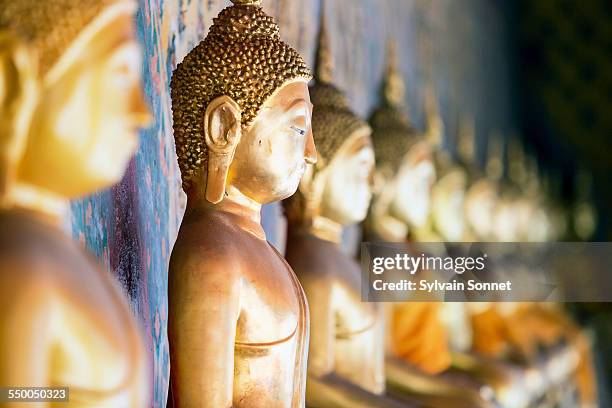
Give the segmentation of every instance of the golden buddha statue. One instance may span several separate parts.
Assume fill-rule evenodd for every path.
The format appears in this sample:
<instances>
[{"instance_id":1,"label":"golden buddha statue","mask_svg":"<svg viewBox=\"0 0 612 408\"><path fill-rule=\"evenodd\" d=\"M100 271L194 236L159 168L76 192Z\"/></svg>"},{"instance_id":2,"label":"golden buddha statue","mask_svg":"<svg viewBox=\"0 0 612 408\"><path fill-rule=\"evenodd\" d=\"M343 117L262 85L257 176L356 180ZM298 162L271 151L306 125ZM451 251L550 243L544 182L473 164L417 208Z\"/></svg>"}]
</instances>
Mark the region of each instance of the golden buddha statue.
<instances>
[{"instance_id":1,"label":"golden buddha statue","mask_svg":"<svg viewBox=\"0 0 612 408\"><path fill-rule=\"evenodd\" d=\"M513 303L470 303L471 320L473 331L473 349L478 355L494 359L517 372L523 378L520 392L514 394L526 396L523 401L515 401L517 405L525 405L554 394L554 390L577 367L576 381L582 389L581 394L590 397L595 394L590 367L591 359L587 341L560 308L531 302ZM493 238L498 241L522 241L533 242L542 241L547 234L547 220L542 208L543 200L535 164L527 158L521 144L515 138L508 142L509 182L501 182L503 167L501 138L495 133L489 141L489 154L487 162L488 178L500 186L501 196L498 201ZM559 347L563 336L571 333L570 347ZM505 396L513 397L504 392L500 400Z\"/></svg>"},{"instance_id":2,"label":"golden buddha statue","mask_svg":"<svg viewBox=\"0 0 612 408\"><path fill-rule=\"evenodd\" d=\"M432 149L432 142L440 139L443 125L439 119L432 123L425 137L413 128L403 111L404 85L402 77L398 70L397 56L393 44L389 49L389 62L385 78L383 104L373 114L370 120L373 131L372 137L376 160L375 181L375 192L372 205L365 226L366 239L370 241L381 241L402 243L422 237L423 231L430 231L431 189L436 177L436 171ZM449 334L441 316L443 304L431 302L406 302L389 305L387 312L388 316L386 374L390 394L396 397L407 394L424 405L441 406L488 406L486 402L475 389L458 385L437 375L449 369L452 360L449 345Z\"/></svg>"},{"instance_id":3,"label":"golden buddha statue","mask_svg":"<svg viewBox=\"0 0 612 408\"><path fill-rule=\"evenodd\" d=\"M406 238L425 228L428 221L431 207L431 189L436 177L432 153L432 146L412 125L401 109L405 96L405 86L398 65L394 43L389 46L388 64L386 71L382 106L375 111L370 119L374 132L373 139L376 156L376 165L375 180L376 192L366 226L371 240L379 240L391 242L404 242Z\"/></svg>"},{"instance_id":4,"label":"golden buddha statue","mask_svg":"<svg viewBox=\"0 0 612 408\"><path fill-rule=\"evenodd\" d=\"M311 131L311 105L308 89L311 73L297 52L281 40L277 23L262 10L259 1L233 0L234 4L219 14L205 39L189 52L173 73L171 84L174 136L187 202L186 212L171 256L169 274L169 316L168 329L171 365L171 404L177 407L304 407L309 324L307 302L298 280L281 255L267 242L260 220L261 205L289 197L295 192L307 164L316 162L316 154Z\"/></svg>"},{"instance_id":5,"label":"golden buddha statue","mask_svg":"<svg viewBox=\"0 0 612 408\"><path fill-rule=\"evenodd\" d=\"M493 241L500 242L519 242L521 239L521 225L519 222L521 212L518 209L517 203L520 196L516 186L504 179L504 152L506 147L503 136L500 132L494 131L489 135L488 146L488 155L486 165L486 171L490 176L498 185L498 198L496 208L494 212L493 233Z\"/></svg>"},{"instance_id":6,"label":"golden buddha statue","mask_svg":"<svg viewBox=\"0 0 612 408\"><path fill-rule=\"evenodd\" d=\"M509 347L523 359L530 362L540 361L539 366L548 383L554 388L564 387L568 377L573 376L580 398L580 403L586 406L593 406L596 402L596 385L590 341L561 305L553 303L524 302L505 309L505 315L508 337L507 342ZM528 242L542 242L549 239L555 239L555 226L551 224L549 201L545 196L537 166L525 153L523 145L514 138L509 145L510 179L516 185L521 187L516 211L519 215L518 223L522 239Z\"/></svg>"},{"instance_id":7,"label":"golden buddha statue","mask_svg":"<svg viewBox=\"0 0 612 408\"><path fill-rule=\"evenodd\" d=\"M519 367L507 361L512 349L508 341L510 329L503 313L513 304L506 303L500 308L497 304L489 302L472 302L463 304L470 331L470 343L468 348L457 350L453 353L453 369L466 373L491 387L498 402L503 406L526 406L532 397L526 382L543 384L543 376L535 369ZM464 213L466 233L464 236L466 241L489 242L497 240L495 225L497 220L500 201L499 191L505 188L503 199L507 199L508 212L502 215L512 217L510 221L516 222L519 215L517 211L515 190L510 190L502 183L503 167L503 147L497 133L493 133L489 141L487 158L484 173L476 167L475 148L475 128L473 120L468 117L462 117L459 125L458 146L459 160L468 177L465 196Z\"/></svg>"},{"instance_id":8,"label":"golden buddha statue","mask_svg":"<svg viewBox=\"0 0 612 408\"><path fill-rule=\"evenodd\" d=\"M149 396L146 352L138 326L120 288L107 272L103 271L79 245L63 232L62 225L70 200L118 182L137 147L138 128L149 123L149 114L143 101L140 80L140 51L133 20L137 5L133 0L99 0L17 1L1 0L0 5L0 143L1 147L0 172L0 295L3 305L0 317L0 382L3 386L30 387L60 386L69 388L69 407L147 407Z\"/></svg>"},{"instance_id":9,"label":"golden buddha statue","mask_svg":"<svg viewBox=\"0 0 612 408\"><path fill-rule=\"evenodd\" d=\"M284 201L288 224L288 234L286 256L303 286L309 302L311 322L307 391L307 406L319 407L388 407L401 405L385 397L383 309L376 303L361 302L361 270L359 264L340 249L343 226L361 222L366 217L371 197L371 177L374 166L374 154L370 138L371 129L368 124L353 113L344 94L333 85L333 64L323 11L321 23L315 83L310 89L314 110L312 120L312 129L318 153L318 162L309 168L302 180L296 194Z\"/></svg>"}]
</instances>

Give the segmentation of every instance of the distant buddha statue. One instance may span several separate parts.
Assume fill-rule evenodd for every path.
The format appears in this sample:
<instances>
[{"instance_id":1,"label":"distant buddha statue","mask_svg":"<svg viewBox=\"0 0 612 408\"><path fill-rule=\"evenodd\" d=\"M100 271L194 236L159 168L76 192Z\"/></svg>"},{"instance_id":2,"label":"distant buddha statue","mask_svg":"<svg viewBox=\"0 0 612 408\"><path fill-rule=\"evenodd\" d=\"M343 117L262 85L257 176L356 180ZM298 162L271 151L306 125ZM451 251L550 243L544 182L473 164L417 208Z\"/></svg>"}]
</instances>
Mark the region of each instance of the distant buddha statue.
<instances>
[{"instance_id":1,"label":"distant buddha statue","mask_svg":"<svg viewBox=\"0 0 612 408\"><path fill-rule=\"evenodd\" d=\"M465 236L471 241L489 242L494 240L494 225L498 194L498 186L496 176L479 170L476 164L476 152L475 127L473 119L463 117L460 123L458 146L459 157L467 171L468 179L464 201L465 227L468 231Z\"/></svg>"},{"instance_id":2,"label":"distant buddha statue","mask_svg":"<svg viewBox=\"0 0 612 408\"><path fill-rule=\"evenodd\" d=\"M377 159L376 164L375 181L377 193L374 198L366 226L371 239L392 242L402 242L416 231L423 229L428 222L431 208L431 189L436 177L431 145L412 125L402 109L405 96L405 87L402 76L398 69L395 48L392 44L389 48L388 65L386 71L382 105L371 115L370 122L374 130L373 141Z\"/></svg>"},{"instance_id":3,"label":"distant buddha statue","mask_svg":"<svg viewBox=\"0 0 612 408\"><path fill-rule=\"evenodd\" d=\"M524 360L539 367L545 380L552 389L567 387L566 380L573 376L580 398L579 402L585 406L593 406L597 400L596 385L590 341L560 304L526 302L503 306L504 323L507 328L506 344L508 348ZM553 236L564 228L564 220L558 230L551 222L554 218L554 208L560 208L546 196L536 165L525 153L522 143L515 138L509 142L510 181L515 187L517 198L515 204L521 240L533 243L557 239Z\"/></svg>"},{"instance_id":4,"label":"distant buddha statue","mask_svg":"<svg viewBox=\"0 0 612 408\"><path fill-rule=\"evenodd\" d=\"M169 280L169 318L168 327L171 367L171 404L177 407L304 407L309 327L308 307L302 288L292 270L279 253L267 242L260 220L261 205L289 197L294 193L307 165L317 161L311 130L311 103L307 84L312 76L301 56L280 38L278 24L263 11L258 0L233 0L234 5L225 9L217 16L205 39L189 52L173 73L171 84L174 135L178 160L187 197L187 207L170 261Z\"/></svg>"},{"instance_id":5,"label":"distant buddha statue","mask_svg":"<svg viewBox=\"0 0 612 408\"><path fill-rule=\"evenodd\" d=\"M597 210L593 201L592 192L593 194L593 184L592 175L585 170L580 170L576 176L574 185L575 193L575 199L571 214L572 224L573 230L576 236L582 241L590 241L594 236L597 226L597 221L598 217Z\"/></svg>"},{"instance_id":6,"label":"distant buddha statue","mask_svg":"<svg viewBox=\"0 0 612 408\"><path fill-rule=\"evenodd\" d=\"M456 162L442 146L442 142L445 131L444 124L440 115L435 93L432 88L427 88L425 103L427 129L426 134L428 139L434 148L433 155L436 168L436 180L432 187L432 202L430 227L429 231L425 230L425 236L421 233L417 240L434 241L436 236L438 241L455 242L463 241L466 233L464 211L465 194L468 180L466 170Z\"/></svg>"},{"instance_id":7,"label":"distant buddha statue","mask_svg":"<svg viewBox=\"0 0 612 408\"><path fill-rule=\"evenodd\" d=\"M365 226L366 240L407 244L411 240L419 240L427 231L431 231L431 189L437 177L431 141L441 136L443 124L438 119L429 130L431 137L425 137L413 128L403 110L404 86L402 77L397 67L397 57L393 45L389 50L389 62L385 78L383 103L373 114L370 120L373 131L372 137L376 160L374 197ZM480 406L487 406L487 402L473 389L459 386L437 376L451 366L448 329L442 320L442 302L410 302L389 304L387 328L387 358L386 362L387 384L392 395L410 395L426 404ZM434 234L426 233L430 237Z\"/></svg>"},{"instance_id":8,"label":"distant buddha statue","mask_svg":"<svg viewBox=\"0 0 612 408\"><path fill-rule=\"evenodd\" d=\"M135 35L134 15L137 5L133 0L84 0L15 1L1 0L0 6L0 304L0 383L4 386L35 387L69 387L67 407L149 407L149 376L143 339L122 291L107 271L103 271L79 245L64 233L62 226L69 207L69 201L119 182L137 147L138 129L149 122L149 113L143 100L140 79L140 48Z\"/></svg>"},{"instance_id":9,"label":"distant buddha statue","mask_svg":"<svg viewBox=\"0 0 612 408\"><path fill-rule=\"evenodd\" d=\"M284 202L289 228L286 256L303 286L310 305L311 329L307 390L307 405L315 407L392 407L402 405L385 397L384 347L385 343L383 310L377 303L361 302L361 271L358 263L341 250L342 227L360 222L366 217L371 197L371 178L374 165L374 154L370 138L371 129L368 124L353 113L344 94L333 85L332 58L324 20L322 17L315 83L310 89L314 110L312 120L313 133L319 156L317 163L308 169L300 184L298 192Z\"/></svg>"}]
</instances>

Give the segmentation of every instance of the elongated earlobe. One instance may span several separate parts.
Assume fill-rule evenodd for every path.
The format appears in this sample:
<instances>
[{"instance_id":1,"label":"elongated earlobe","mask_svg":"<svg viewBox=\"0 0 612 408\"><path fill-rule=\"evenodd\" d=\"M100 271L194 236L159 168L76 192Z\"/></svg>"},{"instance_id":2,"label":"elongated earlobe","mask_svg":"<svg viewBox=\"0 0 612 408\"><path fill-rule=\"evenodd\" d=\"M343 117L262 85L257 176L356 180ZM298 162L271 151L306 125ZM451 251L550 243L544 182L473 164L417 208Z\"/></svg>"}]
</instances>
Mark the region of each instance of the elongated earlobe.
<instances>
[{"instance_id":1,"label":"elongated earlobe","mask_svg":"<svg viewBox=\"0 0 612 408\"><path fill-rule=\"evenodd\" d=\"M15 181L18 164L25 148L32 116L38 99L39 85L37 74L37 62L34 52L29 48L18 38L6 32L0 32L0 205L7 205L10 187Z\"/></svg>"},{"instance_id":2,"label":"elongated earlobe","mask_svg":"<svg viewBox=\"0 0 612 408\"><path fill-rule=\"evenodd\" d=\"M241 110L237 103L229 96L221 96L212 101L207 107L204 118L204 126L205 140L208 150L208 163L206 193L206 199L212 203L217 203L221 201L225 193L225 186L229 169L234 156L235 151L241 137Z\"/></svg>"}]
</instances>

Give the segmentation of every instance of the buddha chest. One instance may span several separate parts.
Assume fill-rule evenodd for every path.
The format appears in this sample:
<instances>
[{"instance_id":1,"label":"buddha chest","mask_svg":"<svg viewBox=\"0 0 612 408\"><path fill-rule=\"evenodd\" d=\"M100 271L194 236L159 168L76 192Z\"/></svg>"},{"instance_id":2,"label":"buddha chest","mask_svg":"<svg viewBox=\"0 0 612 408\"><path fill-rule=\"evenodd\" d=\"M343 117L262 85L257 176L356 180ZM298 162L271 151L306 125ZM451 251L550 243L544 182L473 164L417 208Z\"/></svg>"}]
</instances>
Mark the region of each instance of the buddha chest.
<instances>
[{"instance_id":1,"label":"buddha chest","mask_svg":"<svg viewBox=\"0 0 612 408\"><path fill-rule=\"evenodd\" d=\"M147 399L147 379L144 347L128 306L119 289L108 274L103 273L85 253L58 229L30 217L19 215L13 217L5 214L0 217L0 265L1 297L13 307L3 308L2 321L13 329L2 335L9 358L8 367L15 372L29 365L28 379L35 382L29 385L66 386L70 388L70 406L137 406ZM38 322L34 333L27 319L20 318L20 313Z\"/></svg>"}]
</instances>

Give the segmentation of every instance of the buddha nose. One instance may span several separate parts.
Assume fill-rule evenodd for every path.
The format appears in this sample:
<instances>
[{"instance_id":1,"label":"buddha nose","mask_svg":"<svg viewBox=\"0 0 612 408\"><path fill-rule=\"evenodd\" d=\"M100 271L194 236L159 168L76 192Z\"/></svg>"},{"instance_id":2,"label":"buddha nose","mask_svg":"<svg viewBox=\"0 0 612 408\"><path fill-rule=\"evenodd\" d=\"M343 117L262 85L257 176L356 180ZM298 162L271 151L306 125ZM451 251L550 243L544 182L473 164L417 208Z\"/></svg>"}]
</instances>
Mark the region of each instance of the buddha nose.
<instances>
[{"instance_id":1,"label":"buddha nose","mask_svg":"<svg viewBox=\"0 0 612 408\"><path fill-rule=\"evenodd\" d=\"M315 164L317 161L317 152L316 147L314 141L312 129L310 129L306 136L306 141L304 154L304 158L307 164Z\"/></svg>"}]
</instances>

